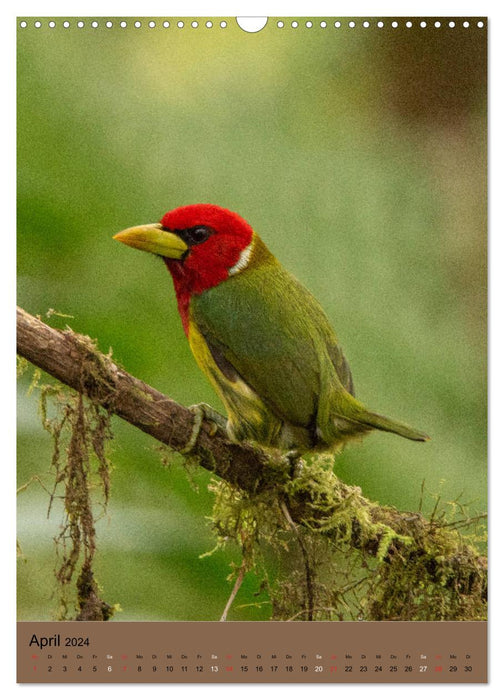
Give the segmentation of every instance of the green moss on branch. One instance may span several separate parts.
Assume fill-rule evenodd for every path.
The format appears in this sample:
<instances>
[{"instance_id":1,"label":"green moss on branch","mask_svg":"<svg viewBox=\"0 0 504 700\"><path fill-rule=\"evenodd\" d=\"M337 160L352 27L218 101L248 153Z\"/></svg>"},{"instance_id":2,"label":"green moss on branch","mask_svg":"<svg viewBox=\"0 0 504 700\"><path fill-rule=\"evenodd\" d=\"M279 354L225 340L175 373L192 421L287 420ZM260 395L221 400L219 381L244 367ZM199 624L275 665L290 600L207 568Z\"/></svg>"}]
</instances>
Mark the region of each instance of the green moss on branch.
<instances>
[{"instance_id":1,"label":"green moss on branch","mask_svg":"<svg viewBox=\"0 0 504 700\"><path fill-rule=\"evenodd\" d=\"M204 420L192 458L221 479L211 484L216 497L212 523L220 546L238 545L242 561L234 567L236 572L257 571L269 593L274 619L477 620L486 618L487 561L476 549L475 539L461 533L471 519L463 517L451 522L435 509L429 520L419 513L403 512L364 499L359 487L346 485L333 473L334 457L324 456L305 461L293 477L293 465L281 453L268 453L252 445L231 443L226 436ZM114 413L174 450L182 450L191 434L193 413L119 368L108 355L100 354L91 340L70 331L56 331L19 308L18 313L18 353L78 392L73 420L90 414L82 408L83 396L88 396L90 411L96 418ZM81 486L71 488L85 500L75 499L76 512L67 503L70 524L89 522L86 515L88 485L81 479ZM79 455L82 445L91 445L99 464L105 459L102 440L93 441L94 428L89 422L77 430ZM83 531L84 549L93 549L92 529ZM106 423L97 430L107 432ZM55 442L55 461L59 459Z\"/></svg>"}]
</instances>

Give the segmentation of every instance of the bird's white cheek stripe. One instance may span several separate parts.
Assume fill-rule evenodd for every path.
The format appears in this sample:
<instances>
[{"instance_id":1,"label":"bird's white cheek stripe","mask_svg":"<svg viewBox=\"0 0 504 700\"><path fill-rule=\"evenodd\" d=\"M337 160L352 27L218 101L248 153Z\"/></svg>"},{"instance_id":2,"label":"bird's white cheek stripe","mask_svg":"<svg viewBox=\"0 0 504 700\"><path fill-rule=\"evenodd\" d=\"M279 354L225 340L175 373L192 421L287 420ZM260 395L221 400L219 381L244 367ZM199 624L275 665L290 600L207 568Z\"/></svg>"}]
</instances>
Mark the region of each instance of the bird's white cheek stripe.
<instances>
[{"instance_id":1,"label":"bird's white cheek stripe","mask_svg":"<svg viewBox=\"0 0 504 700\"><path fill-rule=\"evenodd\" d=\"M247 267L249 263L253 249L254 243L253 239L252 242L242 251L238 260L236 264L230 268L229 268L228 272L229 276L235 275Z\"/></svg>"}]
</instances>

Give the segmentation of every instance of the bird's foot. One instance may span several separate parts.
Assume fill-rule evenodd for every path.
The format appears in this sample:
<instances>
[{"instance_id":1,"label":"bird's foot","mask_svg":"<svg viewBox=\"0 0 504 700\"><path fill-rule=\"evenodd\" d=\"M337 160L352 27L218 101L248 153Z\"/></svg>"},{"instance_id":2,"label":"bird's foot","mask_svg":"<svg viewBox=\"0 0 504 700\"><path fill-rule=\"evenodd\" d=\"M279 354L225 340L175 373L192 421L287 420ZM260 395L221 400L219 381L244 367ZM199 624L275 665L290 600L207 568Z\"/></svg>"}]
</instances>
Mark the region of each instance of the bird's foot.
<instances>
[{"instance_id":1,"label":"bird's foot","mask_svg":"<svg viewBox=\"0 0 504 700\"><path fill-rule=\"evenodd\" d=\"M285 458L290 469L290 474L291 478L296 478L300 475L305 465L305 463L301 455L303 454L298 450L294 449L289 451L285 454Z\"/></svg>"},{"instance_id":2,"label":"bird's foot","mask_svg":"<svg viewBox=\"0 0 504 700\"><path fill-rule=\"evenodd\" d=\"M202 426L203 420L207 420L212 424L210 434L213 437L219 428L226 430L227 419L205 402L193 405L189 406L189 410L193 413L194 419L191 434L185 446L178 451L182 454L188 454L192 452L196 444Z\"/></svg>"}]
</instances>

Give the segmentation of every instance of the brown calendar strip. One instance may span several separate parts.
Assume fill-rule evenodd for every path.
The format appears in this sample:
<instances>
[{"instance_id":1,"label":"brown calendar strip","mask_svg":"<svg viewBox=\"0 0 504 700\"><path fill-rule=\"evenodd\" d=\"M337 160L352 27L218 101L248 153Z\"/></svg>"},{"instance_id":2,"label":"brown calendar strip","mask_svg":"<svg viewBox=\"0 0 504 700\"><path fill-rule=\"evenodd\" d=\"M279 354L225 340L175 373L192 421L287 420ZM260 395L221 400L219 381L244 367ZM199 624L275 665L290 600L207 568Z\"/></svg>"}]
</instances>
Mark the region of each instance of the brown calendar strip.
<instances>
[{"instance_id":1,"label":"brown calendar strip","mask_svg":"<svg viewBox=\"0 0 504 700\"><path fill-rule=\"evenodd\" d=\"M483 683L487 681L487 622L126 622L19 622L17 626L18 683L104 683L259 682L389 683L394 682L431 683Z\"/></svg>"}]
</instances>

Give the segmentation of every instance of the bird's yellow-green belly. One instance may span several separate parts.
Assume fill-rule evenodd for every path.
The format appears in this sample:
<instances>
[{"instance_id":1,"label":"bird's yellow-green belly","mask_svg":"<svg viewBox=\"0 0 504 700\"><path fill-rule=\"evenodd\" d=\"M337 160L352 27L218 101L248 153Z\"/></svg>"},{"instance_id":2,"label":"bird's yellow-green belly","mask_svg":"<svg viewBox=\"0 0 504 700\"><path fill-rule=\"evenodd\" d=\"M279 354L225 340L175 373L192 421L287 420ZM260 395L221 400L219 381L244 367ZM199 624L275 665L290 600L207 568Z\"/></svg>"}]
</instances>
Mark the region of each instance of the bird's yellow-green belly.
<instances>
[{"instance_id":1,"label":"bird's yellow-green belly","mask_svg":"<svg viewBox=\"0 0 504 700\"><path fill-rule=\"evenodd\" d=\"M214 359L205 339L199 331L195 323L190 321L188 339L193 354L200 368L208 378L224 404L228 417L227 430L230 438L235 441L252 441L267 445L288 449L294 444L307 443L309 436L305 429L288 425L278 417L274 415L252 388L238 374L236 380L230 380L221 370Z\"/></svg>"}]
</instances>

